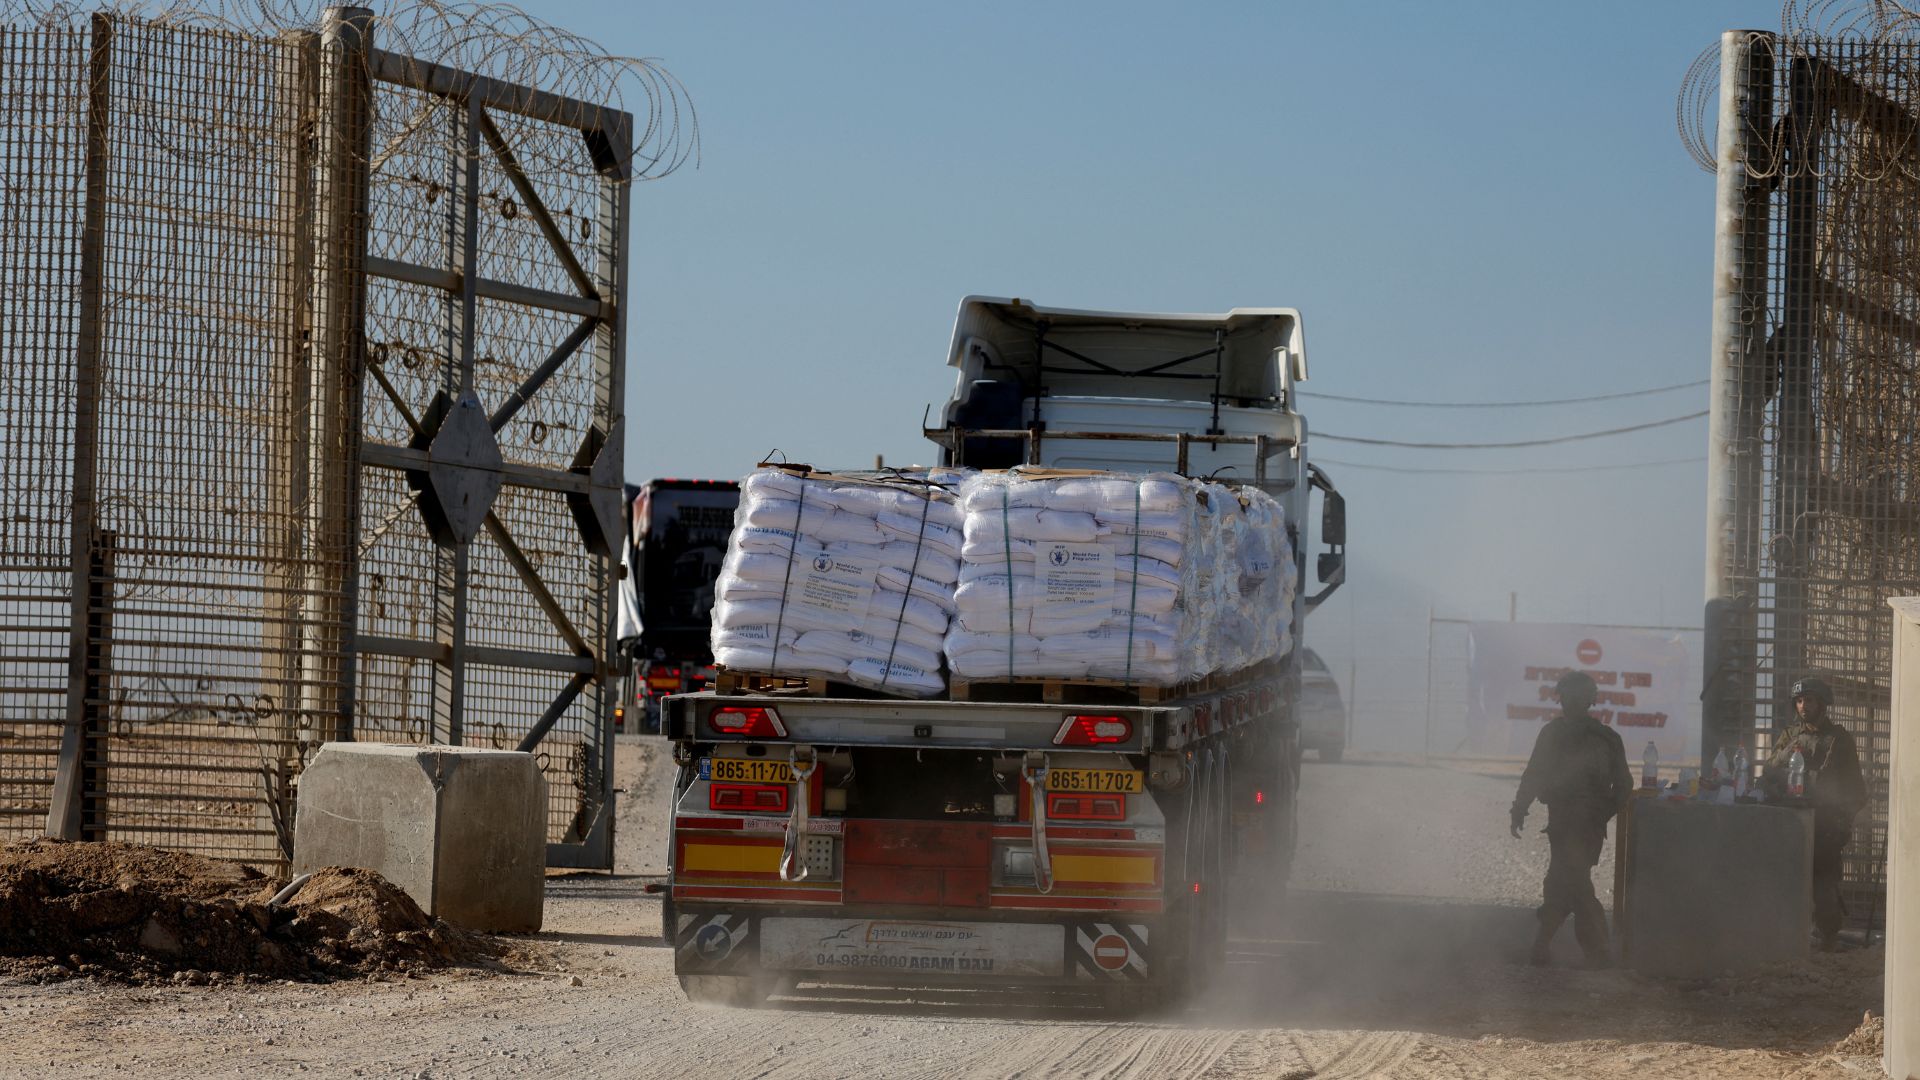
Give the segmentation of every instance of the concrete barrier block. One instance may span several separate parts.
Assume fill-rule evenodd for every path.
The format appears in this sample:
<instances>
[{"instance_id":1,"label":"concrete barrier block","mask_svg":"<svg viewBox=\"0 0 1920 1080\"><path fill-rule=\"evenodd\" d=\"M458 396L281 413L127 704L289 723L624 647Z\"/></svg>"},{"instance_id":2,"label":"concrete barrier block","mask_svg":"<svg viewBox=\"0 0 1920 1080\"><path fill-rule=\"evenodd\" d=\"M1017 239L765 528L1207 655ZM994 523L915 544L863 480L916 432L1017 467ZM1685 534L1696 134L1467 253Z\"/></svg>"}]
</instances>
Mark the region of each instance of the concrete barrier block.
<instances>
[{"instance_id":1,"label":"concrete barrier block","mask_svg":"<svg viewBox=\"0 0 1920 1080\"><path fill-rule=\"evenodd\" d=\"M333 742L323 748L300 777L295 828L294 872L336 865L374 869L405 891L430 914L468 929L511 932L537 931L542 923L546 845L546 793L544 780L531 754L478 748Z\"/></svg>"},{"instance_id":2,"label":"concrete barrier block","mask_svg":"<svg viewBox=\"0 0 1920 1080\"><path fill-rule=\"evenodd\" d=\"M1725 806L1637 797L1629 809L1622 904L1619 911L1626 964L1644 974L1701 979L1807 959L1811 929L1812 814L1803 809L1751 804Z\"/></svg>"}]
</instances>

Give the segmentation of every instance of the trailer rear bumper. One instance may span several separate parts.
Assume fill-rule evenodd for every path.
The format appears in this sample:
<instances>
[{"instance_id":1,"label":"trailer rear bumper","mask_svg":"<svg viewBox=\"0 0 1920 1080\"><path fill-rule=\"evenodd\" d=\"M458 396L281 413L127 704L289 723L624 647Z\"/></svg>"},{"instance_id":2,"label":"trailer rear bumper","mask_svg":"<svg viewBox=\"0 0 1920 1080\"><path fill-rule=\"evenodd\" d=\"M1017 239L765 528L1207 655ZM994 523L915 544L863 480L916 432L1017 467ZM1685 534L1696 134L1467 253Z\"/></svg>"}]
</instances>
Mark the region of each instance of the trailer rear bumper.
<instances>
[{"instance_id":1,"label":"trailer rear bumper","mask_svg":"<svg viewBox=\"0 0 1920 1080\"><path fill-rule=\"evenodd\" d=\"M875 912L824 914L818 909L763 909L682 903L676 906L675 968L678 975L778 975L825 982L953 983L1075 985L1083 987L1146 982L1159 975L1155 948L1160 919L1120 913L1047 916L1025 912L998 919L972 914L962 918Z\"/></svg>"}]
</instances>

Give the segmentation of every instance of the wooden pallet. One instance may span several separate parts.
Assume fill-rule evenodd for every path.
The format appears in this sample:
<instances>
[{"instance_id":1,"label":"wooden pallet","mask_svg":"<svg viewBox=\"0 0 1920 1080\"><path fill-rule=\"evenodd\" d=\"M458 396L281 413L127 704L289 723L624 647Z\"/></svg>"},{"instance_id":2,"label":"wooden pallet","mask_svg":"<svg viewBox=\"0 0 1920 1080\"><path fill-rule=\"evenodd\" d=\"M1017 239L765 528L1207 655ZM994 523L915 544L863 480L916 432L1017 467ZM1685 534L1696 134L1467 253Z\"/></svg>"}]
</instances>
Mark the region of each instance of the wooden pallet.
<instances>
[{"instance_id":1,"label":"wooden pallet","mask_svg":"<svg viewBox=\"0 0 1920 1080\"><path fill-rule=\"evenodd\" d=\"M758 695L777 695L803 697L828 697L832 683L824 677L797 677L731 670L716 664L713 687L716 693L723 696Z\"/></svg>"},{"instance_id":2,"label":"wooden pallet","mask_svg":"<svg viewBox=\"0 0 1920 1080\"><path fill-rule=\"evenodd\" d=\"M978 680L950 679L950 700L1005 703L1038 703L1064 705L1159 705L1170 701L1220 692L1277 674L1282 670L1278 661L1272 661L1229 674L1212 674L1169 686L1142 685L1103 679L1036 679Z\"/></svg>"},{"instance_id":3,"label":"wooden pallet","mask_svg":"<svg viewBox=\"0 0 1920 1080\"><path fill-rule=\"evenodd\" d=\"M1157 705L1174 699L1207 692L1213 678L1209 677L1171 686L1157 686L1128 683L1119 680L1081 679L949 680L949 696L954 702L1039 703L1061 705Z\"/></svg>"}]
</instances>

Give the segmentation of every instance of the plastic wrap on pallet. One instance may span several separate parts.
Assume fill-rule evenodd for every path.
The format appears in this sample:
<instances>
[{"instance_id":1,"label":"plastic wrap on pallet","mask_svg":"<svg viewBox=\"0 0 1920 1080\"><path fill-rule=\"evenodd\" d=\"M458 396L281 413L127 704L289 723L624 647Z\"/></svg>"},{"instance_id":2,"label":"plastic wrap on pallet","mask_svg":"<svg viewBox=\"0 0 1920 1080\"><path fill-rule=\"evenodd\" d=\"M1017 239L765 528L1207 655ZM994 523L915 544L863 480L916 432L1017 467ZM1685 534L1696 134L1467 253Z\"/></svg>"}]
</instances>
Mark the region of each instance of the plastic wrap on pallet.
<instances>
[{"instance_id":1,"label":"plastic wrap on pallet","mask_svg":"<svg viewBox=\"0 0 1920 1080\"><path fill-rule=\"evenodd\" d=\"M1281 505L1258 488L1207 484L1204 517L1210 550L1205 587L1211 616L1204 627L1209 672L1231 673L1291 651L1291 619L1298 577Z\"/></svg>"},{"instance_id":2,"label":"plastic wrap on pallet","mask_svg":"<svg viewBox=\"0 0 1920 1080\"><path fill-rule=\"evenodd\" d=\"M954 591L960 577L961 519L953 494L938 485L943 477L895 474L869 477L811 475L769 466L743 479L733 535L717 582L711 642L716 662L730 669L775 675L825 678L910 697L931 697L946 689L940 660L954 607Z\"/></svg>"},{"instance_id":3,"label":"plastic wrap on pallet","mask_svg":"<svg viewBox=\"0 0 1920 1080\"><path fill-rule=\"evenodd\" d=\"M955 622L946 642L947 663L956 677L978 680L1041 678L1101 678L1147 685L1170 685L1190 678L1200 657L1185 644L1193 613L1185 602L1196 568L1189 555L1196 524L1196 483L1177 476L1057 475L1016 473L982 473L963 484L960 499L964 520Z\"/></svg>"},{"instance_id":4,"label":"plastic wrap on pallet","mask_svg":"<svg viewBox=\"0 0 1920 1080\"><path fill-rule=\"evenodd\" d=\"M954 621L944 650L954 677L978 681L1043 678L1103 678L1140 685L1169 686L1203 675L1236 671L1291 649L1291 613L1297 576L1280 504L1263 492L1162 474L1131 476L1025 473L1016 471L974 476L961 487L962 535Z\"/></svg>"}]
</instances>

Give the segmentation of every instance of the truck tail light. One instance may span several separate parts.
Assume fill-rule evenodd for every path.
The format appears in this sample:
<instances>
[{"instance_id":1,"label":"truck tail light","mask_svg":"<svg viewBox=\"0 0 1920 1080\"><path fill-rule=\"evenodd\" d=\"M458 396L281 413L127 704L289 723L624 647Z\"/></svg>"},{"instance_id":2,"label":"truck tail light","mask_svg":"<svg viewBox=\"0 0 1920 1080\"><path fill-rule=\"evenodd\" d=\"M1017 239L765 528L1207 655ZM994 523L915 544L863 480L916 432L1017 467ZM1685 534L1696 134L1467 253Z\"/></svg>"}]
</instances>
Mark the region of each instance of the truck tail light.
<instances>
[{"instance_id":1,"label":"truck tail light","mask_svg":"<svg viewBox=\"0 0 1920 1080\"><path fill-rule=\"evenodd\" d=\"M625 728L625 714L626 710L624 705L616 705L614 709L613 724L616 732L624 732Z\"/></svg>"},{"instance_id":2,"label":"truck tail light","mask_svg":"<svg viewBox=\"0 0 1920 1080\"><path fill-rule=\"evenodd\" d=\"M789 734L774 709L765 707L724 706L715 709L709 716L708 723L714 732L727 735L740 735L758 738L784 738Z\"/></svg>"},{"instance_id":3,"label":"truck tail light","mask_svg":"<svg viewBox=\"0 0 1920 1080\"><path fill-rule=\"evenodd\" d=\"M1124 821L1126 814L1126 796L1118 794L1103 795L1076 794L1053 792L1048 795L1046 812L1048 819Z\"/></svg>"},{"instance_id":4,"label":"truck tail light","mask_svg":"<svg viewBox=\"0 0 1920 1080\"><path fill-rule=\"evenodd\" d=\"M709 808L718 811L784 814L789 810L789 787L785 785L773 785L715 782L709 786Z\"/></svg>"},{"instance_id":5,"label":"truck tail light","mask_svg":"<svg viewBox=\"0 0 1920 1080\"><path fill-rule=\"evenodd\" d=\"M1128 718L1116 715L1074 715L1066 718L1053 739L1053 744L1061 746L1087 746L1118 743L1130 740L1133 735L1133 722Z\"/></svg>"}]
</instances>

